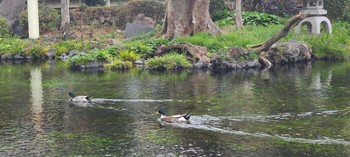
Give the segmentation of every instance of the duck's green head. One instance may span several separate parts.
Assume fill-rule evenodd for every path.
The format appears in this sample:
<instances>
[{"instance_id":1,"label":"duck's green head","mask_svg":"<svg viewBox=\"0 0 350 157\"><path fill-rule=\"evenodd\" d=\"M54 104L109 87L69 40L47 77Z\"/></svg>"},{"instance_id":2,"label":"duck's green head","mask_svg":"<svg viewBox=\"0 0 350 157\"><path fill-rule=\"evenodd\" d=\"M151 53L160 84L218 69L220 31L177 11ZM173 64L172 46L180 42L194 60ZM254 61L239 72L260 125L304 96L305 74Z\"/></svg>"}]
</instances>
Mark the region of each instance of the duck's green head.
<instances>
[{"instance_id":1,"label":"duck's green head","mask_svg":"<svg viewBox=\"0 0 350 157\"><path fill-rule=\"evenodd\" d=\"M70 97L73 98L75 97L75 95L73 91L70 91L69 94Z\"/></svg>"},{"instance_id":2,"label":"duck's green head","mask_svg":"<svg viewBox=\"0 0 350 157\"><path fill-rule=\"evenodd\" d=\"M164 115L165 115L165 110L163 109L159 109L158 113L159 111L159 114Z\"/></svg>"}]
</instances>

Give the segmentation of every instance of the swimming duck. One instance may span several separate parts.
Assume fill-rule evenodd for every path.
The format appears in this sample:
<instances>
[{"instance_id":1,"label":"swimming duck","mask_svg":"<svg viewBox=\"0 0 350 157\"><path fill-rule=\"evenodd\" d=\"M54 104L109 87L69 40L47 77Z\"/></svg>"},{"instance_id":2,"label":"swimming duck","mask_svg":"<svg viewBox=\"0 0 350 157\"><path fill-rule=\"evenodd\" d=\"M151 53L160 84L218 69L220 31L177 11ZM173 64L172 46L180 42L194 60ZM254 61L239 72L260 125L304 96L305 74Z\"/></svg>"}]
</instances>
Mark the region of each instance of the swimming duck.
<instances>
[{"instance_id":1,"label":"swimming duck","mask_svg":"<svg viewBox=\"0 0 350 157\"><path fill-rule=\"evenodd\" d=\"M70 90L69 95L71 98L70 97L69 101L74 102L82 102L80 103L87 102L91 102L91 98L93 97L89 96L75 96L74 92L72 90L71 92Z\"/></svg>"},{"instance_id":2,"label":"swimming duck","mask_svg":"<svg viewBox=\"0 0 350 157\"><path fill-rule=\"evenodd\" d=\"M159 113L161 115L160 120L166 122L170 123L177 122L187 122L187 123L189 122L190 114L190 113L178 115L166 116L165 117L165 112L162 108L161 110L160 108Z\"/></svg>"}]
</instances>

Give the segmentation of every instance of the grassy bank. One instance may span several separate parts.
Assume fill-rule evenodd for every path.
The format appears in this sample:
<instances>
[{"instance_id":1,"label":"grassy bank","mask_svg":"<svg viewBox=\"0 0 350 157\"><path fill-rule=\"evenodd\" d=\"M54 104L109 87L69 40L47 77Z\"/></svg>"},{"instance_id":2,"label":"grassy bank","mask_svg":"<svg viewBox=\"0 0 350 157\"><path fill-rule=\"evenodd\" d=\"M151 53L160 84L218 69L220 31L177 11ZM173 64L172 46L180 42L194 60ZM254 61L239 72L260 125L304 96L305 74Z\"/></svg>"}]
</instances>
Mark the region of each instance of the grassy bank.
<instances>
[{"instance_id":1,"label":"grassy bank","mask_svg":"<svg viewBox=\"0 0 350 157\"><path fill-rule=\"evenodd\" d=\"M284 25L278 23L286 23L274 17L272 18L265 15L246 14L252 25L246 25L243 29L238 30L228 23L224 24L223 29L227 32L217 36L212 36L207 33L199 33L190 37L180 37L170 41L164 39L155 35L160 31L160 25L156 27L155 31L149 34L126 40L122 39L119 35L110 36L109 34L99 34L105 38L101 41L97 40L91 41L81 38L67 40L63 40L59 38L43 38L35 41L23 39L16 37L6 36L0 37L0 57L3 59L10 58L16 55L28 58L43 58L54 57L58 58L63 55L68 55L73 50L84 52L69 58L67 65L72 66L78 64L85 64L89 62L103 62L106 69L111 70L132 68L134 61L140 59L149 61L146 65L147 69L177 70L189 67L190 62L186 61L185 52L176 52L176 55L167 55L163 57L155 57L155 51L159 46L168 44L185 42L206 47L211 57L217 54L225 54L228 48L233 47L249 48L249 47L260 44L281 30ZM333 22L333 34L324 34L319 36L313 35L297 35L292 32L286 37L280 41L298 40L308 43L312 48L315 59L348 59L350 55L350 24L345 22ZM250 19L254 17L260 20L259 16L266 17L266 20L259 21ZM112 44L108 42L115 40L117 44Z\"/></svg>"}]
</instances>

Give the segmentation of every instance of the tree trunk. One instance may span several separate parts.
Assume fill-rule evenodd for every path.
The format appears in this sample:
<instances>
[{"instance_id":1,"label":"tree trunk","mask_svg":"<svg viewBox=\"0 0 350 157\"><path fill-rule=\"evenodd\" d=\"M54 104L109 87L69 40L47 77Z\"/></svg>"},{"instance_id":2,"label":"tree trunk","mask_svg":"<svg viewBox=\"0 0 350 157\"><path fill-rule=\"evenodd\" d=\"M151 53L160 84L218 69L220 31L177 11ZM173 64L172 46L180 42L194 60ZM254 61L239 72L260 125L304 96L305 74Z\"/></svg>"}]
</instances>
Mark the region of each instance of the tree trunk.
<instances>
[{"instance_id":1,"label":"tree trunk","mask_svg":"<svg viewBox=\"0 0 350 157\"><path fill-rule=\"evenodd\" d=\"M167 0L167 6L162 33L166 39L171 39L178 36L189 36L195 34L199 32L207 32L212 35L221 34L222 32L215 24L212 20L209 14L209 4L210 0Z\"/></svg>"},{"instance_id":2,"label":"tree trunk","mask_svg":"<svg viewBox=\"0 0 350 157\"><path fill-rule=\"evenodd\" d=\"M242 11L242 7L241 3L242 5L242 0L236 0L236 25L237 29L242 29L243 27Z\"/></svg>"},{"instance_id":3,"label":"tree trunk","mask_svg":"<svg viewBox=\"0 0 350 157\"><path fill-rule=\"evenodd\" d=\"M62 20L61 25L61 29L66 27L70 22L69 7L70 0L61 0L61 14Z\"/></svg>"}]
</instances>

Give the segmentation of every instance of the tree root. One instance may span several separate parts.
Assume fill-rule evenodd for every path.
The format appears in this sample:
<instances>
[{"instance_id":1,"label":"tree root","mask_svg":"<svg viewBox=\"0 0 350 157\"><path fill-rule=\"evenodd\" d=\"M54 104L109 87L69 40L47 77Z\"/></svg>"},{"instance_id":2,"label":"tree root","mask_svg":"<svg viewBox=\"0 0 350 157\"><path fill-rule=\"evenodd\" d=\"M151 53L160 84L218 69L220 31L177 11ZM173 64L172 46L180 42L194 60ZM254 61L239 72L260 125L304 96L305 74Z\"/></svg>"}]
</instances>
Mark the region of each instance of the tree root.
<instances>
[{"instance_id":1,"label":"tree root","mask_svg":"<svg viewBox=\"0 0 350 157\"><path fill-rule=\"evenodd\" d=\"M186 50L190 56L196 60L202 61L203 62L208 63L210 62L210 58L207 55L207 49L204 47L194 45L187 43L177 43L177 44L162 46L157 49L156 52L157 55L160 56L167 52L171 50Z\"/></svg>"}]
</instances>

